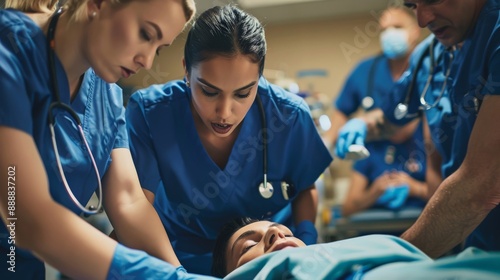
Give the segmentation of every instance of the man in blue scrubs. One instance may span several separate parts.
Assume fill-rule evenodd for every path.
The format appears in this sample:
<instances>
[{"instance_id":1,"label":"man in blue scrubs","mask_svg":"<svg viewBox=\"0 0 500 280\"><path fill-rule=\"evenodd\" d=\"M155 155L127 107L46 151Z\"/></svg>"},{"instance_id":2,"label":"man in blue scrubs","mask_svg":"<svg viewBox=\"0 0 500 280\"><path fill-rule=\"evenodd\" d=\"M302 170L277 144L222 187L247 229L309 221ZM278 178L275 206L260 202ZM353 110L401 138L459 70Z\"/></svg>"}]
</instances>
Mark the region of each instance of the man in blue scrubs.
<instances>
[{"instance_id":1,"label":"man in blue scrubs","mask_svg":"<svg viewBox=\"0 0 500 280\"><path fill-rule=\"evenodd\" d=\"M497 48L500 44L499 24L500 0L444 0L442 1L405 1L406 5L415 10L421 27L428 27L442 44L449 47L460 43L461 47L451 65L448 83L450 113L440 117L441 141L433 141L443 144L442 173L445 179L441 184L419 219L402 237L411 242L431 256L438 257L459 243L466 239L466 246L474 246L488 250L500 251L500 206L500 186L498 172L500 167L498 143L500 135L494 121L499 118L500 94ZM338 150L345 150L345 145Z\"/></svg>"}]
</instances>

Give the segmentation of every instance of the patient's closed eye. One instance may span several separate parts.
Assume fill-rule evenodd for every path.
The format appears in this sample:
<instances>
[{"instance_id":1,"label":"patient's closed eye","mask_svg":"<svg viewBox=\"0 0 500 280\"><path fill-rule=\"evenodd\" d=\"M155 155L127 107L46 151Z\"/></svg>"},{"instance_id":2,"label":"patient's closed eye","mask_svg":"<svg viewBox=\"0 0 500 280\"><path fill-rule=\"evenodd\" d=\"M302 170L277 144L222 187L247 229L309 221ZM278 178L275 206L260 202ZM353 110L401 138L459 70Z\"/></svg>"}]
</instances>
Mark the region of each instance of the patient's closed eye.
<instances>
[{"instance_id":1,"label":"patient's closed eye","mask_svg":"<svg viewBox=\"0 0 500 280\"><path fill-rule=\"evenodd\" d=\"M245 254L247 252L258 243L252 240L249 240L247 241L243 244L243 249L241 253L241 255Z\"/></svg>"}]
</instances>

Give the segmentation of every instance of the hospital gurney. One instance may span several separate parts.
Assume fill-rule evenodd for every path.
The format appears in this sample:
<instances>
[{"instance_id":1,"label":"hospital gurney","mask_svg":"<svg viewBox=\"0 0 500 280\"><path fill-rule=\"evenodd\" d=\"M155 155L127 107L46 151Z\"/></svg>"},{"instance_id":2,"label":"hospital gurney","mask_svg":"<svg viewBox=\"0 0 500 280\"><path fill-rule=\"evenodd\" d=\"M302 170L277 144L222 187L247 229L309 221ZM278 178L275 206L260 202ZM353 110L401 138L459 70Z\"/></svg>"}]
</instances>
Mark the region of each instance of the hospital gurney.
<instances>
[{"instance_id":1,"label":"hospital gurney","mask_svg":"<svg viewBox=\"0 0 500 280\"><path fill-rule=\"evenodd\" d=\"M401 233L411 226L419 216L423 209L418 207L406 207L399 210L377 209L369 209L359 213L346 217L340 217L339 206L335 206L330 209L330 213L323 213L324 228L322 230L322 234L323 238L326 242L344 239L369 233L373 234L378 233Z\"/></svg>"},{"instance_id":2,"label":"hospital gurney","mask_svg":"<svg viewBox=\"0 0 500 280\"><path fill-rule=\"evenodd\" d=\"M223 279L295 279L299 280L320 279L337 279L346 280L361 279L365 280L376 279L386 280L391 279L419 280L424 279L445 279L496 280L500 279L500 252L485 252L475 248L469 248L465 251L457 255L434 260L426 255L413 245L398 237L386 235L369 235L334 242L311 245L305 247L285 249L269 253L256 258L244 264L230 273ZM157 271L157 277L148 279L183 280L215 280L220 278L188 273L169 264L164 262L163 271ZM135 279L138 275L124 275L121 279ZM108 279L116 279L116 277L108 277Z\"/></svg>"},{"instance_id":3,"label":"hospital gurney","mask_svg":"<svg viewBox=\"0 0 500 280\"><path fill-rule=\"evenodd\" d=\"M407 279L495 279L500 279L500 252L489 253L473 248L468 249L459 255L433 260L411 244L397 237L385 235L370 235L335 242L312 245L306 247L283 250L264 255L245 264L229 274L223 279L366 279Z\"/></svg>"}]
</instances>

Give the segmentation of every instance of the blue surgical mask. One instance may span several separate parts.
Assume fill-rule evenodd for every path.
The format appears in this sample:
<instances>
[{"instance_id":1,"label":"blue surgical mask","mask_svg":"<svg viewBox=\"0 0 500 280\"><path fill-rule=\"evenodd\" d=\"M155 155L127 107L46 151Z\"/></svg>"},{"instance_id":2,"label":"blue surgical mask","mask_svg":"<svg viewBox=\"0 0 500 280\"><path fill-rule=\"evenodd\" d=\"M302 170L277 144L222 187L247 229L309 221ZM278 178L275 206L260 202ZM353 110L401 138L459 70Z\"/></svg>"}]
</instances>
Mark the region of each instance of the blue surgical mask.
<instances>
[{"instance_id":1,"label":"blue surgical mask","mask_svg":"<svg viewBox=\"0 0 500 280\"><path fill-rule=\"evenodd\" d=\"M407 53L409 48L408 37L408 33L405 29L399 28L389 28L385 30L380 34L380 39L381 47L383 52L388 58L393 59L398 58L403 56Z\"/></svg>"}]
</instances>

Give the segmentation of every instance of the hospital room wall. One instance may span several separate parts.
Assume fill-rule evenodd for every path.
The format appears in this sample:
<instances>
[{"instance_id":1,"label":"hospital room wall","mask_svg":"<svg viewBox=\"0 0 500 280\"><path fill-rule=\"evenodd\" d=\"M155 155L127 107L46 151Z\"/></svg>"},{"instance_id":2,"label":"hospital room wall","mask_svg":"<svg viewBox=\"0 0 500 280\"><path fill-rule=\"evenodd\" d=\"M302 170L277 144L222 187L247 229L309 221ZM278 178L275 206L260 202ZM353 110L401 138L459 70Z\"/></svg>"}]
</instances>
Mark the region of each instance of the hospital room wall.
<instances>
[{"instance_id":1,"label":"hospital room wall","mask_svg":"<svg viewBox=\"0 0 500 280\"><path fill-rule=\"evenodd\" d=\"M301 91L317 91L326 95L329 100L328 106L332 107L332 102L339 93L346 78L360 60L380 52L378 24L376 18L381 11L371 11L346 18L322 19L292 23L268 23L261 19L265 27L268 46L268 53L266 59L265 76L273 83L277 72L297 82ZM128 90L146 87L152 84L163 83L171 80L183 78L184 74L182 64L182 59L187 30L184 31L167 50L162 51L150 70L144 70L129 79L120 81L120 85L125 86ZM335 160L331 167L333 177L337 178L348 177L350 169L350 162ZM311 76L299 78L296 74L305 70L323 70L327 76Z\"/></svg>"},{"instance_id":2,"label":"hospital room wall","mask_svg":"<svg viewBox=\"0 0 500 280\"><path fill-rule=\"evenodd\" d=\"M293 23L267 24L265 20L261 20L265 26L268 49L264 75L273 82L275 73L279 72L296 81L301 91L317 91L325 94L329 98L328 106L331 106L331 102L338 94L346 77L355 65L362 59L379 52L378 25L374 13L367 12L353 17L336 19L323 19ZM180 79L184 76L182 64L183 50L186 38L187 30L184 31L167 50L162 51L150 70L144 70L129 79L119 81L127 90L143 88L152 84L161 83L176 79ZM349 171L349 163L345 162L334 163L335 177L347 176ZM304 70L325 70L326 76L313 76L298 78L297 73Z\"/></svg>"},{"instance_id":3,"label":"hospital room wall","mask_svg":"<svg viewBox=\"0 0 500 280\"><path fill-rule=\"evenodd\" d=\"M374 17L368 13L348 19L344 18L338 19L326 19L295 23L266 24L265 20L261 21L265 24L266 35L268 46L268 54L266 58L266 70L275 70L282 71L287 78L295 79L302 91L316 90L326 94L331 99L336 97L346 77L359 60L380 51L378 37L377 23ZM162 52L151 69L146 71L142 71L129 79L120 81L122 85L131 86L135 88L142 88L154 83L162 83L170 80L182 78L184 74L182 64L183 49L187 31L177 38L169 49ZM326 77L311 77L297 78L297 73L304 70L326 70ZM272 81L273 76L267 77ZM265 72L266 77L269 75Z\"/></svg>"}]
</instances>

